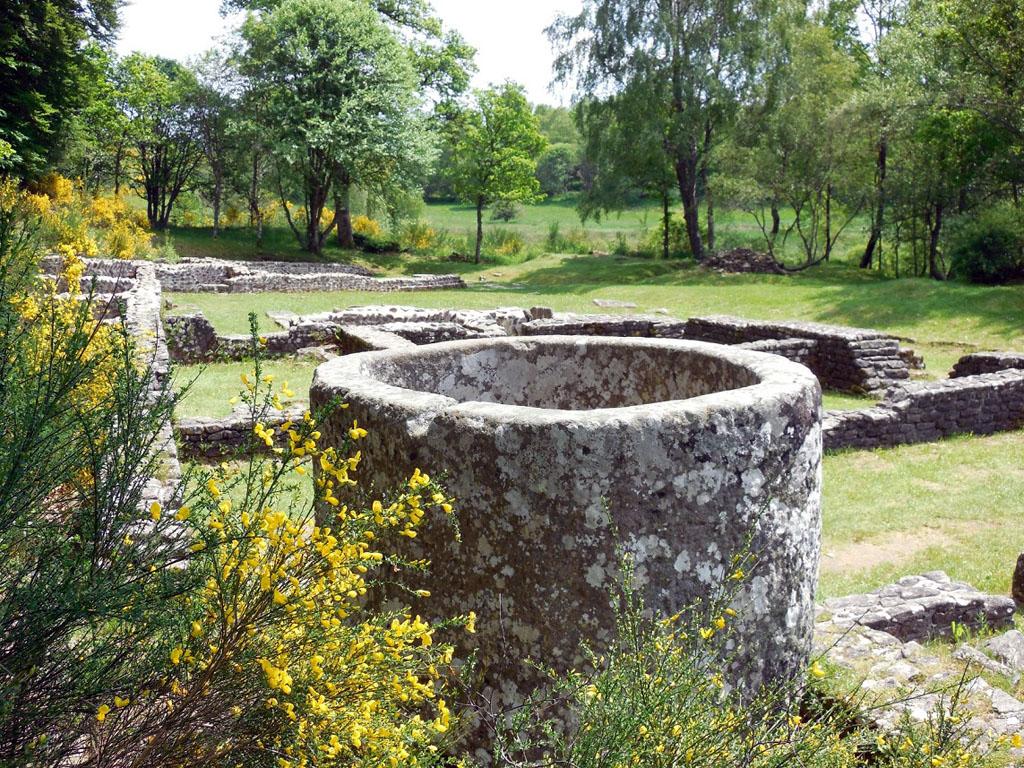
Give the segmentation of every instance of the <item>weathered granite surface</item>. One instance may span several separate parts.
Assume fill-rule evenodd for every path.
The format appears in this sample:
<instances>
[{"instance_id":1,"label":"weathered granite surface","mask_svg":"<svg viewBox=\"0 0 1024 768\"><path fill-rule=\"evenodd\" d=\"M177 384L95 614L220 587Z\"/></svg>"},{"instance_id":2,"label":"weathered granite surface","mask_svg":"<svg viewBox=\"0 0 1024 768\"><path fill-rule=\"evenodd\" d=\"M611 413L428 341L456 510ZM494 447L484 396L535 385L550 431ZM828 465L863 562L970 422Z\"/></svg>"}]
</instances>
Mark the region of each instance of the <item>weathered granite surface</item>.
<instances>
[{"instance_id":1,"label":"weathered granite surface","mask_svg":"<svg viewBox=\"0 0 1024 768\"><path fill-rule=\"evenodd\" d=\"M410 554L429 556L435 567L415 584L434 591L428 608L438 617L473 610L480 616L475 640L486 685L498 704L519 700L538 680L523 660L531 657L563 669L579 662L579 640L606 641L613 625L608 596L616 580L616 540L634 554L640 582L649 604L669 614L717 588L731 571L731 556L744 549L748 533L760 561L738 603L736 682L756 686L762 679L798 673L809 649L820 536L820 388L807 369L776 356L696 342L648 339L548 337L467 341L343 357L318 367L310 396L314 409L337 397L350 405L323 423L323 444L341 444L353 418L371 430L361 445L363 481L380 490L392 487L419 466L438 475L456 498L461 542L444 523L420 533Z\"/></svg>"},{"instance_id":2,"label":"weathered granite surface","mask_svg":"<svg viewBox=\"0 0 1024 768\"><path fill-rule=\"evenodd\" d=\"M1024 370L1004 370L999 372L931 382L915 382L891 389L878 405L864 409L845 411L828 411L823 422L825 449L870 448L935 441L943 437L964 433L985 434L1018 429L1024 426Z\"/></svg>"}]
</instances>

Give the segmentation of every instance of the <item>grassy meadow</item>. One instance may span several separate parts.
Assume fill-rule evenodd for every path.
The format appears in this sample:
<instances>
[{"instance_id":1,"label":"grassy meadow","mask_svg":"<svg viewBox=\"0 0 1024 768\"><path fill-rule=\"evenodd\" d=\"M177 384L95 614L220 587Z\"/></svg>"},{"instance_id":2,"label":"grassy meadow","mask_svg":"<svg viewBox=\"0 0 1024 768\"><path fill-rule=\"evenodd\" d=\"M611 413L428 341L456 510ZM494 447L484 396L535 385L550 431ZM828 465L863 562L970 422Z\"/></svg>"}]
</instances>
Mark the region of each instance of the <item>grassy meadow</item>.
<instances>
[{"instance_id":1,"label":"grassy meadow","mask_svg":"<svg viewBox=\"0 0 1024 768\"><path fill-rule=\"evenodd\" d=\"M560 311L599 312L594 299L615 299L638 304L627 312L662 313L681 318L705 314L730 314L761 319L802 320L877 328L899 336L925 357L928 377L944 377L961 354L980 349L1024 349L1024 286L984 287L919 279L898 279L861 271L844 258L791 276L722 275L699 268L688 260L667 260L614 255L612 247L619 236L640 240L658 226L656 209L641 209L581 225L571 205L559 202L527 208L510 224L486 222L518 233L536 253L523 260L476 265L428 255L356 254L328 247L325 259L357 261L385 275L456 272L466 279L468 289L393 295L358 292L248 295L172 294L170 313L202 310L222 333L246 333L248 312L256 312L264 329L275 329L265 313L282 309L306 314L359 304L388 303L427 307L549 306ZM830 455L825 458L824 533L821 592L826 597L874 588L902 575L940 568L983 589L1005 593L1020 545L1019 500L1024 494L1024 431L982 438L963 437L926 445ZM176 384L192 383L179 412L187 416L228 414L244 363L181 367L175 374ZM180 255L252 258L251 239L244 230L229 230L215 242L206 230L174 230L173 243ZM431 227L453 232L472 227L472 211L461 206L431 205L424 209ZM303 396L313 375L314 361L271 361L266 369ZM549 253L544 249L551 225L557 221L561 236L592 243L595 253ZM270 229L262 258L303 258L286 230ZM751 221L741 213L719 216L720 232L735 242L756 237ZM826 392L827 408L859 408L871 404L870 399ZM862 235L851 230L850 243Z\"/></svg>"}]
</instances>

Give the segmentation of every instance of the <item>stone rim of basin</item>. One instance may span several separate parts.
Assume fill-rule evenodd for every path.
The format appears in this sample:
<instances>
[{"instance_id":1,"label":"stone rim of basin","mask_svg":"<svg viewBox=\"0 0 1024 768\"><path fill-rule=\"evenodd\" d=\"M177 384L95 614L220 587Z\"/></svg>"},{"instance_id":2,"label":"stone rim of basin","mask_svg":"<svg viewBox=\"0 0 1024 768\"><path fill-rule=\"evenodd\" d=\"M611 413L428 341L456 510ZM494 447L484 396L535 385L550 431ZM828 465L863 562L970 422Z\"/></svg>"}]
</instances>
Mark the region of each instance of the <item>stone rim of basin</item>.
<instances>
[{"instance_id":1,"label":"stone rim of basin","mask_svg":"<svg viewBox=\"0 0 1024 768\"><path fill-rule=\"evenodd\" d=\"M413 347L361 353L340 357L317 367L313 387L331 390L339 386L351 396L361 399L381 401L412 411L455 411L498 422L527 418L548 421L574 421L583 418L602 418L610 420L633 417L693 414L705 416L710 412L739 411L755 403L765 404L771 401L787 401L810 384L820 391L816 377L804 366L776 355L706 342L675 339L619 337L534 336L526 338L496 338L456 341ZM631 404L571 408L543 405L528 405L439 394L429 387L417 388L395 384L397 366L420 364L426 358L468 359L470 355L497 349L524 354L534 350L587 355L592 350L665 353L677 353L684 364L716 364L733 369L734 374L749 377L750 382L689 396L659 399Z\"/></svg>"}]
</instances>

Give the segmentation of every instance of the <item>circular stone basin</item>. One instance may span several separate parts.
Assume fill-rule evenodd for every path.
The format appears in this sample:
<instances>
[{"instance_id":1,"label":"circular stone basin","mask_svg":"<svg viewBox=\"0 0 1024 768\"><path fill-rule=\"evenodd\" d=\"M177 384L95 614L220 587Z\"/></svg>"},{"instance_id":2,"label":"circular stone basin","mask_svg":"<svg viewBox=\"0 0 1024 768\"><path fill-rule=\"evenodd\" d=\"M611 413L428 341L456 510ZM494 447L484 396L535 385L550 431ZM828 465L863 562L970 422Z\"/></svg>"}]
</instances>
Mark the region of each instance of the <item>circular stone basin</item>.
<instances>
[{"instance_id":1,"label":"circular stone basin","mask_svg":"<svg viewBox=\"0 0 1024 768\"><path fill-rule=\"evenodd\" d=\"M427 527L411 545L433 562L428 574L409 577L433 594L415 609L435 619L476 611L478 632L472 639L486 686L497 704L514 703L533 688L539 677L526 658L561 669L581 663L580 641L601 645L615 628L609 601L617 586L617 544L633 554L638 582L649 606L668 615L718 590L732 573L732 558L748 546L757 559L733 605L738 613L727 649L735 658L735 685L758 687L765 679L795 675L806 661L810 647L820 544L821 437L819 384L806 368L777 356L707 343L674 340L551 336L463 341L346 356L319 366L310 394L317 408L337 398L351 406L335 412L323 425L323 445L341 445L354 418L370 432L362 444L361 481L382 490L396 487L418 467L440 479L455 499L461 542L443 521Z\"/></svg>"}]
</instances>

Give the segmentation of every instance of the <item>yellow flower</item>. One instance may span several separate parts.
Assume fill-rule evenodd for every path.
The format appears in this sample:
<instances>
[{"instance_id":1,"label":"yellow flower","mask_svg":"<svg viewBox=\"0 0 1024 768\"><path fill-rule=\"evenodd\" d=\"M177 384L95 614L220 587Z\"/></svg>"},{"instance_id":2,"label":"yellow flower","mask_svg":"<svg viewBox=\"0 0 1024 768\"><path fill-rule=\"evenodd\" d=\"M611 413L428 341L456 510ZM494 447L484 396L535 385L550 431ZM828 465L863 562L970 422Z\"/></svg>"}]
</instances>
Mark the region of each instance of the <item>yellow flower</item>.
<instances>
[{"instance_id":1,"label":"yellow flower","mask_svg":"<svg viewBox=\"0 0 1024 768\"><path fill-rule=\"evenodd\" d=\"M172 664L176 666L180 664L182 656L184 652L181 647L177 647L170 652L170 659Z\"/></svg>"},{"instance_id":2,"label":"yellow flower","mask_svg":"<svg viewBox=\"0 0 1024 768\"><path fill-rule=\"evenodd\" d=\"M160 520L162 514L161 505L157 502L153 502L151 505L149 510L151 519L155 522Z\"/></svg>"},{"instance_id":3,"label":"yellow flower","mask_svg":"<svg viewBox=\"0 0 1024 768\"><path fill-rule=\"evenodd\" d=\"M821 665L819 661L815 660L810 668L810 672L812 676L819 679L824 678L827 674L825 670Z\"/></svg>"},{"instance_id":4,"label":"yellow flower","mask_svg":"<svg viewBox=\"0 0 1024 768\"><path fill-rule=\"evenodd\" d=\"M96 720L103 723L107 715L111 710L110 706L106 704L103 704L98 707L96 715Z\"/></svg>"},{"instance_id":5,"label":"yellow flower","mask_svg":"<svg viewBox=\"0 0 1024 768\"><path fill-rule=\"evenodd\" d=\"M1011 738L1011 744L1013 748L1018 749L1024 747L1024 737L1019 733L1014 733Z\"/></svg>"},{"instance_id":6,"label":"yellow flower","mask_svg":"<svg viewBox=\"0 0 1024 768\"><path fill-rule=\"evenodd\" d=\"M476 633L476 624L477 616L474 611L470 611L467 616L465 627L468 633Z\"/></svg>"},{"instance_id":7,"label":"yellow flower","mask_svg":"<svg viewBox=\"0 0 1024 768\"><path fill-rule=\"evenodd\" d=\"M175 515L175 519L178 521L186 521L189 517L191 513L190 507L185 506L181 506Z\"/></svg>"},{"instance_id":8,"label":"yellow flower","mask_svg":"<svg viewBox=\"0 0 1024 768\"><path fill-rule=\"evenodd\" d=\"M118 696L114 696L114 702L116 707L121 708L128 706L130 702L130 698L122 698Z\"/></svg>"}]
</instances>

